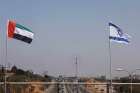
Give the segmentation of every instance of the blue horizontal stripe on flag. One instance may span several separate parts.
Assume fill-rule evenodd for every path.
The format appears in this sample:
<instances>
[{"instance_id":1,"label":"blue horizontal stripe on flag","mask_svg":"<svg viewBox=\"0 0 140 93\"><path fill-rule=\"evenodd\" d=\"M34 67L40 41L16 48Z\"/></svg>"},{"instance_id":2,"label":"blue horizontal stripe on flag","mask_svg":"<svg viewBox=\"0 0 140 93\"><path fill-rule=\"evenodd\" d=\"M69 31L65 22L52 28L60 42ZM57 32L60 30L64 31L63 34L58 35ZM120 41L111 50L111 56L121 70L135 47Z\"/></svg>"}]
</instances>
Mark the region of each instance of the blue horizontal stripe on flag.
<instances>
[{"instance_id":1,"label":"blue horizontal stripe on flag","mask_svg":"<svg viewBox=\"0 0 140 93\"><path fill-rule=\"evenodd\" d=\"M109 36L109 40L110 39L118 41L123 41L129 43L129 41L128 40L124 38L116 37Z\"/></svg>"},{"instance_id":2,"label":"blue horizontal stripe on flag","mask_svg":"<svg viewBox=\"0 0 140 93\"><path fill-rule=\"evenodd\" d=\"M109 23L109 26L113 26L118 29L121 29L119 27L112 23Z\"/></svg>"}]
</instances>

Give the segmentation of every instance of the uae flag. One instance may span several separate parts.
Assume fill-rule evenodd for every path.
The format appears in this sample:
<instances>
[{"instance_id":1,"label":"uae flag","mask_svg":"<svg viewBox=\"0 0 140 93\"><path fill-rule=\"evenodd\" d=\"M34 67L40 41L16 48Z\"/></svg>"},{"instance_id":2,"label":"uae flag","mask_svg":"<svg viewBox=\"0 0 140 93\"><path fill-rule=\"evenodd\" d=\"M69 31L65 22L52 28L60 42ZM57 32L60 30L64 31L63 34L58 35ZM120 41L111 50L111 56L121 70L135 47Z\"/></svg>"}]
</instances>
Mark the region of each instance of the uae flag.
<instances>
[{"instance_id":1,"label":"uae flag","mask_svg":"<svg viewBox=\"0 0 140 93\"><path fill-rule=\"evenodd\" d=\"M11 38L12 38L23 41L30 44L31 43L34 36L34 34L31 30L27 28L22 25L19 24L14 21L9 20L8 23L8 37Z\"/></svg>"}]
</instances>

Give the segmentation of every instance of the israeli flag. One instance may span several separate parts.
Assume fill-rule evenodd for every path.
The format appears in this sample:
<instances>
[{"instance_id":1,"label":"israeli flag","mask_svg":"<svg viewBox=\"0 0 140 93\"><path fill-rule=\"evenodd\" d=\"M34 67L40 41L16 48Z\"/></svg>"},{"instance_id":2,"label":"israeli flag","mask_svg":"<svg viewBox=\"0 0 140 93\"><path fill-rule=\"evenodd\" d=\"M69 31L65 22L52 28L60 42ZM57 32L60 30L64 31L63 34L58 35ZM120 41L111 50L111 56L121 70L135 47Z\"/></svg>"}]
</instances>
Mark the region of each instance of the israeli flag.
<instances>
[{"instance_id":1,"label":"israeli flag","mask_svg":"<svg viewBox=\"0 0 140 93\"><path fill-rule=\"evenodd\" d=\"M123 29L121 29L117 26L111 23L109 23L110 34L109 37L110 41L113 41L114 42L127 44L131 41L128 40L128 35L123 33L122 30Z\"/></svg>"}]
</instances>

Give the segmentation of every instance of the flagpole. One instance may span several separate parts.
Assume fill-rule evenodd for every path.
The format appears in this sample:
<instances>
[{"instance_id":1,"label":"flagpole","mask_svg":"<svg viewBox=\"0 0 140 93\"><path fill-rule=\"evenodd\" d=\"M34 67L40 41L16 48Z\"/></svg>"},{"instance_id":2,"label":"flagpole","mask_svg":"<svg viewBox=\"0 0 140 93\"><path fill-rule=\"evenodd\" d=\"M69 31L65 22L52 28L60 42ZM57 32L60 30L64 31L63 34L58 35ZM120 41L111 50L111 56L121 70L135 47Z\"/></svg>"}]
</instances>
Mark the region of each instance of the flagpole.
<instances>
[{"instance_id":1,"label":"flagpole","mask_svg":"<svg viewBox=\"0 0 140 93\"><path fill-rule=\"evenodd\" d=\"M5 49L5 79L4 79L5 81L4 81L4 91L5 91L5 93L7 92L7 76L6 76L7 75L7 55L8 53L7 52L9 52L7 51L7 34L8 32L6 30L5 47L6 47L6 49ZM8 23L7 23L7 28L8 28ZM9 22L9 21L8 21Z\"/></svg>"},{"instance_id":2,"label":"flagpole","mask_svg":"<svg viewBox=\"0 0 140 93\"><path fill-rule=\"evenodd\" d=\"M109 40L109 57L110 69L110 85L111 93L112 93L112 60L111 51L111 47L110 38Z\"/></svg>"}]
</instances>

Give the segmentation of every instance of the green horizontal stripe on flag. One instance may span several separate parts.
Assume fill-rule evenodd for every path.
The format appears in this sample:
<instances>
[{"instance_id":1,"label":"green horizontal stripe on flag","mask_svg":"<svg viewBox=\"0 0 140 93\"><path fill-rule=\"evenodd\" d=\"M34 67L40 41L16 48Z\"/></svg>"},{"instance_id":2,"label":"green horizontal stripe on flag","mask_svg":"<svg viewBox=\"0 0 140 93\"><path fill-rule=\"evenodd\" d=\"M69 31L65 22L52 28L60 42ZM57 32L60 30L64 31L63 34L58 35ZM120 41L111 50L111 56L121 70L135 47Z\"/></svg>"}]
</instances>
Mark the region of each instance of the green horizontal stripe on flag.
<instances>
[{"instance_id":1,"label":"green horizontal stripe on flag","mask_svg":"<svg viewBox=\"0 0 140 93\"><path fill-rule=\"evenodd\" d=\"M21 29L26 30L30 32L33 32L31 30L19 24L16 24L16 27Z\"/></svg>"}]
</instances>

